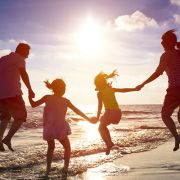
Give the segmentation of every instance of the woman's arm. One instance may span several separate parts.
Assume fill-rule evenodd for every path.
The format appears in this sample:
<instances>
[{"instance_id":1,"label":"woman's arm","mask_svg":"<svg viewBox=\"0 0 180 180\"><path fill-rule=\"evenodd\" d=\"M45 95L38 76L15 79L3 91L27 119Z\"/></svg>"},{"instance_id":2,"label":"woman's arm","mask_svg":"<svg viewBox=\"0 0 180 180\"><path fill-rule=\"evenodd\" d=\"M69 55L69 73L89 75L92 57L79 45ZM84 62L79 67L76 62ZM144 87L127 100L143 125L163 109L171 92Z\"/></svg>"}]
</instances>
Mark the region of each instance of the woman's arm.
<instances>
[{"instance_id":1,"label":"woman's arm","mask_svg":"<svg viewBox=\"0 0 180 180\"><path fill-rule=\"evenodd\" d=\"M36 101L34 101L29 95L29 101L32 107L36 107L44 103L45 103L46 96L45 96L40 99Z\"/></svg>"},{"instance_id":2,"label":"woman's arm","mask_svg":"<svg viewBox=\"0 0 180 180\"><path fill-rule=\"evenodd\" d=\"M142 83L140 85L136 86L137 87L135 88L139 90L147 84L153 81L159 77L162 73L158 71L155 71L151 76Z\"/></svg>"},{"instance_id":3,"label":"woman's arm","mask_svg":"<svg viewBox=\"0 0 180 180\"><path fill-rule=\"evenodd\" d=\"M90 118L88 117L81 111L76 107L69 101L68 102L67 106L74 111L74 112L82 117L88 121L90 121Z\"/></svg>"},{"instance_id":4,"label":"woman's arm","mask_svg":"<svg viewBox=\"0 0 180 180\"><path fill-rule=\"evenodd\" d=\"M98 105L97 118L99 120L102 109L102 104L103 106L101 94L99 92L97 95L98 101Z\"/></svg>"}]
</instances>

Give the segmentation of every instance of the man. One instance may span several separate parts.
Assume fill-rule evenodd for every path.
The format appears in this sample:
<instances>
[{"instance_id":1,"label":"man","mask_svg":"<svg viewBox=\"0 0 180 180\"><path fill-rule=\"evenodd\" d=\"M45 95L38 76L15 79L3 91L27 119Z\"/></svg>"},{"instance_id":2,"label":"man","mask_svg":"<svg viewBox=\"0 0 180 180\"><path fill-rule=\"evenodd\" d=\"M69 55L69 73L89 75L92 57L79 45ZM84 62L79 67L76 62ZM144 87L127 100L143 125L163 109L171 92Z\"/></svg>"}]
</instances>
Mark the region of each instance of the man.
<instances>
[{"instance_id":1,"label":"man","mask_svg":"<svg viewBox=\"0 0 180 180\"><path fill-rule=\"evenodd\" d=\"M0 58L0 151L5 151L3 144L7 145L8 148L12 151L14 151L12 147L11 146L11 140L14 135L20 127L21 127L22 123L26 121L27 113L24 101L23 101L21 88L20 77L28 89L29 96L34 97L35 95L31 87L28 75L26 71L26 66L25 59L28 58L30 48L29 44L21 43L16 47L16 51L9 54ZM12 124L6 137L3 140L3 135L12 116L14 120Z\"/></svg>"}]
</instances>

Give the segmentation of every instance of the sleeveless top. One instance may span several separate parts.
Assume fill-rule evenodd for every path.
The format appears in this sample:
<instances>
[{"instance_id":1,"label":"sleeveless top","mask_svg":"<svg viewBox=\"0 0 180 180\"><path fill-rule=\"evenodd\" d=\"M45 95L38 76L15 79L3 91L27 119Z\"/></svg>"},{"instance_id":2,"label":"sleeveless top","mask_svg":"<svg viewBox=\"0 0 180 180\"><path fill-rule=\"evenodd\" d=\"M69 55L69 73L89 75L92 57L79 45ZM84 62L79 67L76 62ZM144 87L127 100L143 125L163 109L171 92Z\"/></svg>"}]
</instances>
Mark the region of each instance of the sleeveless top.
<instances>
[{"instance_id":1,"label":"sleeveless top","mask_svg":"<svg viewBox=\"0 0 180 180\"><path fill-rule=\"evenodd\" d=\"M101 94L103 103L106 110L112 110L119 109L119 107L115 97L115 93L113 89L114 88L108 87L105 88L99 92Z\"/></svg>"},{"instance_id":2,"label":"sleeveless top","mask_svg":"<svg viewBox=\"0 0 180 180\"><path fill-rule=\"evenodd\" d=\"M58 139L60 140L64 138L68 135L71 134L71 130L69 125L68 122L66 122L65 118L67 110L67 104L69 100L65 98L52 95L47 95L45 105L43 117L44 122L43 127L43 136L44 140L49 140Z\"/></svg>"}]
</instances>

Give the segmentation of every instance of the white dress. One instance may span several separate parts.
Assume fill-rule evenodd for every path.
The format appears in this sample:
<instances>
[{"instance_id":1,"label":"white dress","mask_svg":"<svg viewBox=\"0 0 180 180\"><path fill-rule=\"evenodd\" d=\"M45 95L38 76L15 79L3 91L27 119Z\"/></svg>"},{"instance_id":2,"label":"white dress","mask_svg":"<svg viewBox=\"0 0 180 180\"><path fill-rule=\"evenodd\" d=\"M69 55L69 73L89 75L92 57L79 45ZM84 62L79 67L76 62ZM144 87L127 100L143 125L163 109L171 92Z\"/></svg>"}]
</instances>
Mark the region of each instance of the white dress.
<instances>
[{"instance_id":1,"label":"white dress","mask_svg":"<svg viewBox=\"0 0 180 180\"><path fill-rule=\"evenodd\" d=\"M65 121L65 118L67 110L67 102L70 101L66 99L66 98L54 96L55 95L49 95L45 97L47 98L46 99L43 117L44 121L43 126L43 139L48 141L51 140L57 139L60 140L64 139L66 136L71 134L71 130L69 125L68 122Z\"/></svg>"}]
</instances>

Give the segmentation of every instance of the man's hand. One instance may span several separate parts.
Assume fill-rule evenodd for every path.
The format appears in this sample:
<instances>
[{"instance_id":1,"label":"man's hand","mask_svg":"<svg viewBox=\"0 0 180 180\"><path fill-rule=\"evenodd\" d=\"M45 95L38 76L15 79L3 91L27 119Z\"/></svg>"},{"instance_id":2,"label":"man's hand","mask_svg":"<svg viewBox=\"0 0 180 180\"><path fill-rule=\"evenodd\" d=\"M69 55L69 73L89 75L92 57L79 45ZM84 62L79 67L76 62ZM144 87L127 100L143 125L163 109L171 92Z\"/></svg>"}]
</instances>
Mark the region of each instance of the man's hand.
<instances>
[{"instance_id":1,"label":"man's hand","mask_svg":"<svg viewBox=\"0 0 180 180\"><path fill-rule=\"evenodd\" d=\"M34 98L35 96L35 94L32 90L31 88L28 92L30 98Z\"/></svg>"}]
</instances>

